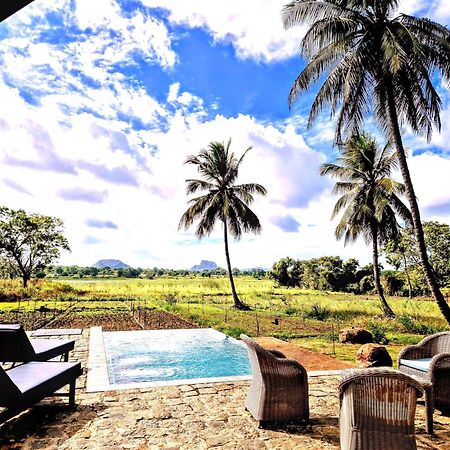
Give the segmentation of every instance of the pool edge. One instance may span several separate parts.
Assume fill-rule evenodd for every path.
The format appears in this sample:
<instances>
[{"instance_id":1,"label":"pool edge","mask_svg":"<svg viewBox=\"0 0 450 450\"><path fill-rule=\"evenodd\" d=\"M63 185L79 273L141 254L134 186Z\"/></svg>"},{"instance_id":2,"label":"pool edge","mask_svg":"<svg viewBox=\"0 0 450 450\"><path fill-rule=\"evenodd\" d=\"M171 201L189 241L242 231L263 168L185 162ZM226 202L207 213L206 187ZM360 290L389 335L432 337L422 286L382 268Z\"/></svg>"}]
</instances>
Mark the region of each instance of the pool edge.
<instances>
[{"instance_id":1,"label":"pool edge","mask_svg":"<svg viewBox=\"0 0 450 450\"><path fill-rule=\"evenodd\" d=\"M245 375L224 377L206 378L200 378L176 380L144 382L117 384L111 384L109 378L105 348L103 338L103 331L101 326L90 327L88 366L86 389L87 393L136 389L141 389L185 385L189 385L236 382L243 381L250 381L253 375ZM308 377L333 376L338 376L343 370L330 370L328 371L312 371L308 372ZM209 327L208 329L221 333L219 331Z\"/></svg>"}]
</instances>

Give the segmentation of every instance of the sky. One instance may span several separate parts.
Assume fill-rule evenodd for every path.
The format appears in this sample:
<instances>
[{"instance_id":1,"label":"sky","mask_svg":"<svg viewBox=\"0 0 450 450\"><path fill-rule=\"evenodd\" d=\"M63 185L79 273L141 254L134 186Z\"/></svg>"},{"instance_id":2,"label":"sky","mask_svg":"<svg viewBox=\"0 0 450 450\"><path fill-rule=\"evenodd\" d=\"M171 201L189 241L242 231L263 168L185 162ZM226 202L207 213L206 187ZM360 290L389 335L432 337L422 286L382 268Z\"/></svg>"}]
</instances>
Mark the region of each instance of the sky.
<instances>
[{"instance_id":1,"label":"sky","mask_svg":"<svg viewBox=\"0 0 450 450\"><path fill-rule=\"evenodd\" d=\"M192 0L37 0L0 24L0 205L63 219L71 251L62 253L60 264L88 266L100 259L114 258L136 267L188 268L206 258L225 268L221 223L210 236L199 241L192 230L178 230L179 220L187 206L185 179L198 177L194 167L183 164L188 155L196 154L212 141L232 141L232 150L239 155L252 145L241 167L239 182L258 182L268 189L267 197L257 198L252 206L263 227L260 235L247 234L229 246L233 268L269 267L282 256L304 259L326 255L357 258L363 265L371 260L371 250L361 242L345 246L335 239L331 212L336 198L332 194L333 180L318 176L320 164L335 161L338 151L333 145L334 123L328 112L319 117L312 129L306 129L306 121L315 89L304 95L290 112L286 99L293 81L305 65L297 50L305 28L283 29L280 13L285 1L272 0L220 1ZM430 143L406 129L402 130L409 153L409 164L423 219L450 223L450 89L437 78L436 83L443 102L442 133L434 132ZM449 0L403 0L399 11L430 18L448 26L450 22Z\"/></svg>"}]
</instances>

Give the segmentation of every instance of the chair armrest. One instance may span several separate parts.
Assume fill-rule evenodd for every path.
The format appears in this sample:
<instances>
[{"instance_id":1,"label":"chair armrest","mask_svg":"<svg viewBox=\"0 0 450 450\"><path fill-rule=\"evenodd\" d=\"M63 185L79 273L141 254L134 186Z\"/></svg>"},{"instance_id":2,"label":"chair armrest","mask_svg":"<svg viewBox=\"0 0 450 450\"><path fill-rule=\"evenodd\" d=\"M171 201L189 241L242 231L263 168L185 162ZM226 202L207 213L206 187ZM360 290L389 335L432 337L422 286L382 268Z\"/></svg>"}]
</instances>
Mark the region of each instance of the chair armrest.
<instances>
[{"instance_id":1,"label":"chair armrest","mask_svg":"<svg viewBox=\"0 0 450 450\"><path fill-rule=\"evenodd\" d=\"M278 350L274 349L269 349L268 351L274 355L275 357L280 358L286 358L285 354Z\"/></svg>"},{"instance_id":2,"label":"chair armrest","mask_svg":"<svg viewBox=\"0 0 450 450\"><path fill-rule=\"evenodd\" d=\"M435 369L439 369L446 368L450 371L450 353L440 353L436 355L431 359L428 371L430 378L431 380Z\"/></svg>"},{"instance_id":3,"label":"chair armrest","mask_svg":"<svg viewBox=\"0 0 450 450\"><path fill-rule=\"evenodd\" d=\"M416 345L412 345L404 347L399 353L397 360L397 367L399 367L401 359L411 359L409 360L418 359L428 358L431 356L428 348L418 344Z\"/></svg>"}]
</instances>

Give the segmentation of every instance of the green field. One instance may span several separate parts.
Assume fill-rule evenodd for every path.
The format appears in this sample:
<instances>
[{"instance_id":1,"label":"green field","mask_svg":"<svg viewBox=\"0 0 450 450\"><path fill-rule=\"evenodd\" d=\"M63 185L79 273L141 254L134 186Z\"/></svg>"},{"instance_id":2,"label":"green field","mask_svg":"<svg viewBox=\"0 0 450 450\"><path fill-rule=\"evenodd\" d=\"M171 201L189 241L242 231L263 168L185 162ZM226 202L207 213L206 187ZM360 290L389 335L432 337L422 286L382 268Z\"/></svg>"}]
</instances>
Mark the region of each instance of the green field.
<instances>
[{"instance_id":1,"label":"green field","mask_svg":"<svg viewBox=\"0 0 450 450\"><path fill-rule=\"evenodd\" d=\"M394 359L401 346L417 342L426 334L447 329L446 324L434 302L428 299L389 298L389 303L400 318L393 320L380 319L381 311L377 297L279 287L271 280L246 277L236 277L236 287L241 299L252 307L252 311L246 312L234 310L227 278L182 277L184 278L130 279L79 279L64 281L35 281L25 292L17 282L3 280L0 284L0 312L11 321L11 315L33 314L37 317L42 306L51 310L46 314L58 314L70 308L76 310L78 315L91 315L138 310L142 313L161 310L168 311L202 326L210 326L234 336L244 333L254 336L259 335L279 337L339 358L353 361L359 346L339 344L337 338L339 330L347 326L361 326L389 341L388 349Z\"/></svg>"}]
</instances>

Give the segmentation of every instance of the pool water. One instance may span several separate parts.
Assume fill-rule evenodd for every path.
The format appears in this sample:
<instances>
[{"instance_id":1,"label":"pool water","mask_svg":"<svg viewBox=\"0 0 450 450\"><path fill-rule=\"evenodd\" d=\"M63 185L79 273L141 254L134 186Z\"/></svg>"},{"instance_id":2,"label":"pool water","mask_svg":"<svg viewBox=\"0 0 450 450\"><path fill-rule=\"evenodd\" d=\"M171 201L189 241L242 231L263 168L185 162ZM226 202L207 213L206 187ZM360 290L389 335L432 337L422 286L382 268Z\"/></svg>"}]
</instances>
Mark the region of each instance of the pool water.
<instances>
[{"instance_id":1,"label":"pool water","mask_svg":"<svg viewBox=\"0 0 450 450\"><path fill-rule=\"evenodd\" d=\"M116 385L168 381L224 381L231 379L248 378L251 372L246 349L244 344L222 333L212 329L187 329L185 330L154 330L111 332L103 332L103 337L106 355L110 384Z\"/></svg>"}]
</instances>

